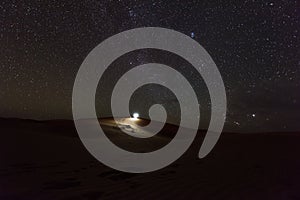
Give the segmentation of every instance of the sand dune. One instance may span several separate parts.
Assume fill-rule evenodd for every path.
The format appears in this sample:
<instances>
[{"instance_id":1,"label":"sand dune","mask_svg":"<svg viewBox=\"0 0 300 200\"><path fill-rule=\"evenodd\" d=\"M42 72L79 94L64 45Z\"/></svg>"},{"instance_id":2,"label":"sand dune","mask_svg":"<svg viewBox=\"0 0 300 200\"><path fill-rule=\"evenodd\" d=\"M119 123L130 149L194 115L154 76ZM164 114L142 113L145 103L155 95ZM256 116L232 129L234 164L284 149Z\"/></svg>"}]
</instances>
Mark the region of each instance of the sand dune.
<instances>
[{"instance_id":1,"label":"sand dune","mask_svg":"<svg viewBox=\"0 0 300 200\"><path fill-rule=\"evenodd\" d=\"M300 146L300 133L279 133L251 134L223 133L218 143L210 154L205 159L198 159L197 155L205 132L200 131L190 149L178 160L166 168L154 172L143 174L132 174L120 172L109 168L100 163L89 154L79 139L72 121L53 121L39 122L30 120L8 119L0 119L1 130L0 152L0 199L124 199L300 199L300 162L299 158ZM99 120L111 140L123 148L138 152L144 152L159 148L167 143L172 137L176 131L176 127L169 125L165 126L162 133L147 139L135 138L123 133L113 125L112 119Z\"/></svg>"}]
</instances>

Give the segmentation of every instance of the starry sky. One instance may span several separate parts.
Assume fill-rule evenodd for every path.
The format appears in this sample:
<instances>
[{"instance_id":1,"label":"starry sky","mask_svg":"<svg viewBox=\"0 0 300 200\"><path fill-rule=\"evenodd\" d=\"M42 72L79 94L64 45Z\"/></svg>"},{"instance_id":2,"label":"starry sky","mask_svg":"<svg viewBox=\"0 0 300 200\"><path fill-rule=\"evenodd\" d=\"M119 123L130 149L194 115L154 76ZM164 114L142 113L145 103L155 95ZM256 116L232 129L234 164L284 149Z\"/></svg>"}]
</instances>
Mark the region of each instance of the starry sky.
<instances>
[{"instance_id":1,"label":"starry sky","mask_svg":"<svg viewBox=\"0 0 300 200\"><path fill-rule=\"evenodd\" d=\"M300 130L300 63L299 46L300 8L296 1L268 1L248 0L235 2L231 1L181 1L177 0L117 1L54 1L27 1L5 0L0 3L0 117L26 118L42 120L49 119L72 119L71 99L73 84L80 65L91 50L105 39L115 34L129 29L141 27L162 27L176 30L189 36L201 44L212 57L219 69L226 87L228 106L225 130L244 132L295 131ZM199 76L191 70L188 63L172 54L151 49L146 49L126 54L115 61L100 82L97 89L96 106L100 116L109 116L109 95L117 78L132 67L152 61L167 64L178 70L190 80L197 95L201 102L201 127L206 127L210 116L210 101L206 87ZM143 116L147 116L147 109L152 103L159 102L166 106L169 120L177 122L180 111L177 100L170 91L157 85L149 85L139 89L133 96L130 106L131 110L139 112Z\"/></svg>"}]
</instances>

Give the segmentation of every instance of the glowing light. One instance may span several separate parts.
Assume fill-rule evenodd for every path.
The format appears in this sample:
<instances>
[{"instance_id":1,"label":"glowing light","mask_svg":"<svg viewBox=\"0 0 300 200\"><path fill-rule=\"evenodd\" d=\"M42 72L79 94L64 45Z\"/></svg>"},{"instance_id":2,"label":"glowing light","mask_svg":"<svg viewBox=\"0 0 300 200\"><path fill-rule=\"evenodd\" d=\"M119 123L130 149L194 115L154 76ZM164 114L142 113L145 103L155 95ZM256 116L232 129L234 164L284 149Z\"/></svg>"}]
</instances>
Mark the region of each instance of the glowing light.
<instances>
[{"instance_id":1,"label":"glowing light","mask_svg":"<svg viewBox=\"0 0 300 200\"><path fill-rule=\"evenodd\" d=\"M139 115L138 113L133 113L133 117L134 119L138 119Z\"/></svg>"}]
</instances>

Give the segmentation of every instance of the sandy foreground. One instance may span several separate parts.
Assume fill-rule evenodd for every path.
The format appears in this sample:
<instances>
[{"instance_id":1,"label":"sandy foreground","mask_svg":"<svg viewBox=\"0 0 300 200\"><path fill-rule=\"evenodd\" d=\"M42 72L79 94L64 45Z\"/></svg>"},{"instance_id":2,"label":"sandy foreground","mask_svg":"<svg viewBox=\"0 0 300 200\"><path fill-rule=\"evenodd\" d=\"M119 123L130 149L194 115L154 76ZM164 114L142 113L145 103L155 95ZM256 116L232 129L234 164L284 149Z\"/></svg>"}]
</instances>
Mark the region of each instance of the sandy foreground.
<instances>
[{"instance_id":1,"label":"sandy foreground","mask_svg":"<svg viewBox=\"0 0 300 200\"><path fill-rule=\"evenodd\" d=\"M76 130L72 121L51 121L39 122L30 120L10 119L0 119L1 132L0 149L0 200L19 199L28 199L32 200L39 199L121 199L244 199L300 199L300 133L259 133L251 134L223 133L219 141L211 153L203 159L199 159L197 155L205 133L200 131L191 147L181 158L167 167L157 171L143 174L133 174L116 171L102 164L89 154L79 139ZM103 119L101 123L107 134L112 141L125 149L137 152L145 152L157 149L168 143L176 131L176 127L170 125L164 128L162 133L151 138L137 140L125 134L121 133L119 129L115 127L110 119ZM134 127L124 126L127 131L134 133Z\"/></svg>"}]
</instances>

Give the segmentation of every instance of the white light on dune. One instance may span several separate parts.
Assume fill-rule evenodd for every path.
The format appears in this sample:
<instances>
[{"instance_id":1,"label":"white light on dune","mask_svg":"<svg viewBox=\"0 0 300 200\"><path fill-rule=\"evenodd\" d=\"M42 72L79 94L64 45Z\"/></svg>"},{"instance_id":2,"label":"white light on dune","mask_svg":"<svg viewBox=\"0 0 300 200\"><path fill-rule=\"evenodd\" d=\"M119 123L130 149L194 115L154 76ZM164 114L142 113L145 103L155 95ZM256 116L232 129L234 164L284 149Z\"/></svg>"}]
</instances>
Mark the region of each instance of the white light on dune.
<instances>
[{"instance_id":1,"label":"white light on dune","mask_svg":"<svg viewBox=\"0 0 300 200\"><path fill-rule=\"evenodd\" d=\"M139 115L138 113L133 113L133 119L138 119Z\"/></svg>"}]
</instances>

